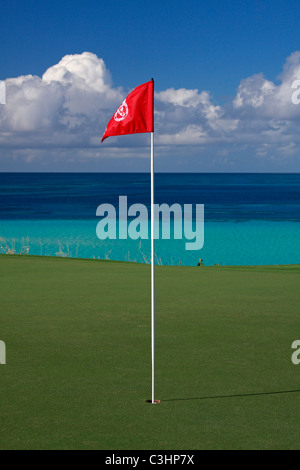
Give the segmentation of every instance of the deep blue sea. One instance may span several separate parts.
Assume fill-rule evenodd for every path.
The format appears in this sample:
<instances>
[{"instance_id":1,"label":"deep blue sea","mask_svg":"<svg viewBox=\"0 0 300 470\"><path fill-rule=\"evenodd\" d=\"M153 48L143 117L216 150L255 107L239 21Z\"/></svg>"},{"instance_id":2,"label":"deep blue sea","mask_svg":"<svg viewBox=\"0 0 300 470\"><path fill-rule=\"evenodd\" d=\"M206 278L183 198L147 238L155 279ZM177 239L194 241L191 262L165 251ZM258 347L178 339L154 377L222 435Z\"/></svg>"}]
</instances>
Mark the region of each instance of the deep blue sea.
<instances>
[{"instance_id":1,"label":"deep blue sea","mask_svg":"<svg viewBox=\"0 0 300 470\"><path fill-rule=\"evenodd\" d=\"M194 174L157 173L155 177L155 203L205 205L204 247L197 251L186 251L185 246L186 240L156 240L156 260L158 264L171 265L196 265L200 257L206 265L263 265L300 263L300 174ZM97 206L106 202L118 207L118 198L122 195L128 196L128 205L139 203L147 206L150 214L150 175L143 173L80 174L76 173L1 173L0 178L0 252L28 253L35 255L65 256L83 258L123 260L145 263L150 262L150 240L98 240L96 229L99 219L96 215Z\"/></svg>"}]
</instances>

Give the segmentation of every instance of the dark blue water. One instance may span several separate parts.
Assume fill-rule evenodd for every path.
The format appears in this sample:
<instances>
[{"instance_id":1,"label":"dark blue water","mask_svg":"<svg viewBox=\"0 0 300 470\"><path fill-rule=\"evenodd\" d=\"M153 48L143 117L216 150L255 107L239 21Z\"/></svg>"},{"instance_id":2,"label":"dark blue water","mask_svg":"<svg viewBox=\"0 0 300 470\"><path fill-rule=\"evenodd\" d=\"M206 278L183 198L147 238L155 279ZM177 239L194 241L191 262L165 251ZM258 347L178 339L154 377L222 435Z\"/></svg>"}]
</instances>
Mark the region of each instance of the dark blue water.
<instances>
[{"instance_id":1,"label":"dark blue water","mask_svg":"<svg viewBox=\"0 0 300 470\"><path fill-rule=\"evenodd\" d=\"M127 195L129 204L138 202L150 206L150 176L146 174L111 174L19 173L1 173L0 178L0 219L56 219L94 219L97 206L103 202L117 205L119 195ZM205 204L206 220L223 221L269 220L300 221L300 174L156 174L155 179L155 198L157 203Z\"/></svg>"},{"instance_id":2,"label":"dark blue water","mask_svg":"<svg viewBox=\"0 0 300 470\"><path fill-rule=\"evenodd\" d=\"M157 261L163 264L196 264L199 257L204 258L205 264L292 264L300 262L299 252L300 240L300 174L155 174L155 194L156 204L205 204L205 247L198 252L187 252L183 244L173 240L157 242ZM121 243L114 240L100 241L96 235L96 208L103 203L110 203L117 207L119 194L128 196L128 204L143 203L150 209L150 174L97 174L1 173L0 178L0 246L2 250L20 252L24 248L32 254L97 258L123 259L148 263L150 255L150 244L146 241L128 241Z\"/></svg>"}]
</instances>

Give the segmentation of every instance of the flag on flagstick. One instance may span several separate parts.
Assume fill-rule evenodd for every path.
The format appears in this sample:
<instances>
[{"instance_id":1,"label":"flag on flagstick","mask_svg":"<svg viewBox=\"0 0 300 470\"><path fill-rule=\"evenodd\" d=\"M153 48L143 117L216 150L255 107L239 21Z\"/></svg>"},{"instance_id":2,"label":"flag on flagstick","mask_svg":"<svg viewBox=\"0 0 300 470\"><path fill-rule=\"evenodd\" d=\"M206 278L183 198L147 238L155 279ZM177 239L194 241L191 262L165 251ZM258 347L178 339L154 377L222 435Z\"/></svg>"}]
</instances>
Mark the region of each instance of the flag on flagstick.
<instances>
[{"instance_id":1,"label":"flag on flagstick","mask_svg":"<svg viewBox=\"0 0 300 470\"><path fill-rule=\"evenodd\" d=\"M109 122L101 140L102 143L108 136L115 136L140 133L151 133L151 341L152 363L152 399L147 401L153 404L160 403L160 401L155 399L155 390L154 386L155 370L155 285L154 269L155 267L154 244L154 81L152 80L139 86L132 91L118 108Z\"/></svg>"},{"instance_id":2,"label":"flag on flagstick","mask_svg":"<svg viewBox=\"0 0 300 470\"><path fill-rule=\"evenodd\" d=\"M154 131L153 105L154 85L153 79L151 81L139 86L132 91L122 103L109 122L101 141L102 143L108 136L115 136L139 133L149 133Z\"/></svg>"}]
</instances>

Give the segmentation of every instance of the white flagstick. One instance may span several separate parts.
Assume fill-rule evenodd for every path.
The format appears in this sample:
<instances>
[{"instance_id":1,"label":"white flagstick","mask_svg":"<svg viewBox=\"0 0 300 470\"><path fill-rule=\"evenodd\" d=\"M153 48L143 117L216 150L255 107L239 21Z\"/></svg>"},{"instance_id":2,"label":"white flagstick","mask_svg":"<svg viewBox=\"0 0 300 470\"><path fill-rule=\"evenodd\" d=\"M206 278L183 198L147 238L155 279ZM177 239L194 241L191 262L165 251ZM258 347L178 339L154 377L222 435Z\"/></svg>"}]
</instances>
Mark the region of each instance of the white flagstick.
<instances>
[{"instance_id":1,"label":"white flagstick","mask_svg":"<svg viewBox=\"0 0 300 470\"><path fill-rule=\"evenodd\" d=\"M151 338L152 360L152 404L156 403L155 402L155 395L154 391L155 387L155 255L154 232L155 228L154 207L154 131L151 134Z\"/></svg>"}]
</instances>

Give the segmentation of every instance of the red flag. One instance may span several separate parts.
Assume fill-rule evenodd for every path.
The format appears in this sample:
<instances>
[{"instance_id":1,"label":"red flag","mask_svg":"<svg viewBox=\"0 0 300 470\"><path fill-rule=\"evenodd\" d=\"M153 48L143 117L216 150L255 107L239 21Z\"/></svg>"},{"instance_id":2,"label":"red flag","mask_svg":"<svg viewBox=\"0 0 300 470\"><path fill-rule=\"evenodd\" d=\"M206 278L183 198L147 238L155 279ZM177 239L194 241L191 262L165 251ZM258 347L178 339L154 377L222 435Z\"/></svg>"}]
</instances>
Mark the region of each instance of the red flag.
<instances>
[{"instance_id":1,"label":"red flag","mask_svg":"<svg viewBox=\"0 0 300 470\"><path fill-rule=\"evenodd\" d=\"M153 100L154 94L154 81L152 80L139 86L132 91L123 102L110 120L104 133L101 142L108 137L129 134L154 132L154 120L153 116L154 112Z\"/></svg>"}]
</instances>

